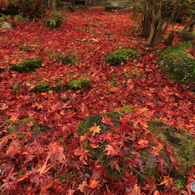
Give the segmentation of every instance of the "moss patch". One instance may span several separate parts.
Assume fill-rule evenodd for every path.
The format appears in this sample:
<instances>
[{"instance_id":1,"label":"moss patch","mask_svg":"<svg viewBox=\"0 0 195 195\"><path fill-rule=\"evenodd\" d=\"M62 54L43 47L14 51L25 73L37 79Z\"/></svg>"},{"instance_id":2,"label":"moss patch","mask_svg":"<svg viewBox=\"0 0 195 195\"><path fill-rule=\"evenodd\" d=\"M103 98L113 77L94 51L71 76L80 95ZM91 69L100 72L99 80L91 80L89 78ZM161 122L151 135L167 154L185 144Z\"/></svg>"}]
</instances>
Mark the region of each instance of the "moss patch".
<instances>
[{"instance_id":1,"label":"moss patch","mask_svg":"<svg viewBox=\"0 0 195 195\"><path fill-rule=\"evenodd\" d=\"M87 118L80 123L78 127L78 131L80 135L81 136L88 132L89 129L94 126L95 122L97 126L100 126L101 132L104 133L105 133L111 130L109 125L101 121L102 117L106 117L104 116L110 117L112 122L117 126L119 126L121 124L120 119L120 117L125 117L125 115L126 114L122 113L116 111L112 111L114 112L103 113L98 115L91 116Z\"/></svg>"},{"instance_id":2,"label":"moss patch","mask_svg":"<svg viewBox=\"0 0 195 195\"><path fill-rule=\"evenodd\" d=\"M52 89L49 83L50 82L48 82L44 80L40 80L36 85L36 86L32 91L36 93L39 92L47 92Z\"/></svg>"},{"instance_id":3,"label":"moss patch","mask_svg":"<svg viewBox=\"0 0 195 195\"><path fill-rule=\"evenodd\" d=\"M34 71L41 67L42 63L42 60L38 57L37 56L33 58L30 58L22 62L19 62L11 66L10 67L11 70L18 71L20 73L32 71Z\"/></svg>"},{"instance_id":4,"label":"moss patch","mask_svg":"<svg viewBox=\"0 0 195 195\"><path fill-rule=\"evenodd\" d=\"M174 81L181 83L185 85L189 85L191 90L195 92L195 59L193 55L189 53L186 49L191 48L195 48L195 42L190 41L188 42L183 42L171 47L170 47L161 53L160 58L158 62L159 67L164 71L167 73L168 77Z\"/></svg>"},{"instance_id":5,"label":"moss patch","mask_svg":"<svg viewBox=\"0 0 195 195\"><path fill-rule=\"evenodd\" d=\"M2 133L4 134L1 134L0 138L7 135L12 134L17 134L19 137L24 138L25 136L25 132L20 133L21 127L21 126L25 126L26 131L30 130L30 131L34 133L32 134L34 137L38 137L42 132L46 133L48 130L52 130L52 128L42 124L36 123L33 119L29 118L28 118L21 120L11 125L12 126L8 125L13 121L8 121L5 125L5 126L0 129L0 131L4 129L6 129L6 132ZM28 125L30 122L34 124L30 127L28 127Z\"/></svg>"},{"instance_id":6,"label":"moss patch","mask_svg":"<svg viewBox=\"0 0 195 195\"><path fill-rule=\"evenodd\" d=\"M109 55L105 57L104 58L105 61L109 63L109 64L113 66L118 66L122 64L120 63L126 63L126 58L137 59L138 59L142 56L135 50L130 48L122 48L120 49L119 49L113 52L109 53Z\"/></svg>"},{"instance_id":7,"label":"moss patch","mask_svg":"<svg viewBox=\"0 0 195 195\"><path fill-rule=\"evenodd\" d=\"M71 59L70 55L66 54L63 54L55 53L51 55L52 61L55 63L60 61L64 64L69 64L74 65L77 60L77 58L73 57Z\"/></svg>"},{"instance_id":8,"label":"moss patch","mask_svg":"<svg viewBox=\"0 0 195 195\"><path fill-rule=\"evenodd\" d=\"M89 89L91 86L91 80L89 78L85 77L82 78L74 79L67 83L67 87L70 89L77 90L84 88Z\"/></svg>"}]
</instances>

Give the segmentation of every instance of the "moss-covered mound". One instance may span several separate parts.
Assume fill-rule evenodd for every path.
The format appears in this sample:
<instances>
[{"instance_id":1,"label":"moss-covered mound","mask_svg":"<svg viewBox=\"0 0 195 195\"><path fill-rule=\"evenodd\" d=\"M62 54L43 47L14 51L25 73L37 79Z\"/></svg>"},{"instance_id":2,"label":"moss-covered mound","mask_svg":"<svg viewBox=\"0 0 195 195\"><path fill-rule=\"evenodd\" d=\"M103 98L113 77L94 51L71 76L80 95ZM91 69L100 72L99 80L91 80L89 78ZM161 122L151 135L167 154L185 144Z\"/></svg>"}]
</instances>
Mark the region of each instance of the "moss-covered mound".
<instances>
[{"instance_id":1,"label":"moss-covered mound","mask_svg":"<svg viewBox=\"0 0 195 195\"><path fill-rule=\"evenodd\" d=\"M73 57L69 57L71 56L67 54L63 54L55 53L51 55L52 60L54 63L57 62L61 61L63 64L69 64L74 65L77 60L77 58Z\"/></svg>"},{"instance_id":2,"label":"moss-covered mound","mask_svg":"<svg viewBox=\"0 0 195 195\"><path fill-rule=\"evenodd\" d=\"M42 63L42 60L38 57L37 56L33 58L30 58L22 62L19 62L15 64L10 66L10 69L16 71L18 71L20 73L32 71L36 71L37 69L41 67Z\"/></svg>"},{"instance_id":3,"label":"moss-covered mound","mask_svg":"<svg viewBox=\"0 0 195 195\"><path fill-rule=\"evenodd\" d=\"M189 85L191 90L195 92L195 60L194 56L189 52L192 51L188 48L194 48L191 50L195 49L195 41L191 41L187 42L183 42L176 45L168 48L161 53L160 58L158 62L159 67L164 71L167 73L168 77L174 81L181 83L185 85Z\"/></svg>"},{"instance_id":4,"label":"moss-covered mound","mask_svg":"<svg viewBox=\"0 0 195 195\"><path fill-rule=\"evenodd\" d=\"M32 119L27 118L22 120L21 120L13 124L12 125L10 120L3 126L5 127L0 128L0 131L4 130L0 137L1 139L4 136L11 134L16 134L20 137L22 138L25 137L25 133L28 131L32 132L33 133L32 136L36 138L37 137L42 133L47 133L47 132L52 130L52 128L48 126L41 124L37 123ZM22 130L25 129L24 131ZM11 126L9 125L11 124Z\"/></svg>"},{"instance_id":5,"label":"moss-covered mound","mask_svg":"<svg viewBox=\"0 0 195 195\"><path fill-rule=\"evenodd\" d=\"M67 88L69 89L78 90L84 88L89 89L91 86L91 80L89 78L85 77L82 78L74 79L67 83Z\"/></svg>"},{"instance_id":6,"label":"moss-covered mound","mask_svg":"<svg viewBox=\"0 0 195 195\"><path fill-rule=\"evenodd\" d=\"M104 58L105 61L109 63L109 64L113 66L118 66L122 64L120 63L126 63L126 58L137 59L138 59L142 56L135 50L130 48L120 48L122 49L117 49L116 51L109 53L109 55L105 57Z\"/></svg>"},{"instance_id":7,"label":"moss-covered mound","mask_svg":"<svg viewBox=\"0 0 195 195\"><path fill-rule=\"evenodd\" d=\"M99 125L102 133L106 133L111 130L109 125L106 124L101 121L102 117L110 117L112 122L116 125L114 126L119 126L121 124L120 119L120 117L125 117L125 115L124 113L120 113L115 111L107 113L103 113L98 115L91 116L87 118L80 123L78 127L78 131L81 136L88 132L90 128L94 126L95 122L98 127Z\"/></svg>"},{"instance_id":8,"label":"moss-covered mound","mask_svg":"<svg viewBox=\"0 0 195 195\"><path fill-rule=\"evenodd\" d=\"M36 93L39 92L47 92L53 88L50 86L50 83L44 80L40 80L36 85L36 86L32 91Z\"/></svg>"},{"instance_id":9,"label":"moss-covered mound","mask_svg":"<svg viewBox=\"0 0 195 195\"><path fill-rule=\"evenodd\" d=\"M146 183L145 177L150 178L154 176L157 183L161 182L164 176L169 176L173 178L178 188L184 188L187 182L187 175L190 169L195 163L195 158L194 154L195 148L195 144L193 136L184 130L178 131L174 128L165 124L159 120L151 120L148 124L148 130L134 130L133 125L133 121L126 119L122 119L126 116L124 113L113 111L115 112L106 113L88 117L80 123L78 129L84 149L89 151L93 160L105 165L107 171L113 178L123 180L123 179L127 172L133 174L137 179L138 183L142 184ZM167 187L163 185L162 188ZM129 111L132 112L131 108Z\"/></svg>"}]
</instances>

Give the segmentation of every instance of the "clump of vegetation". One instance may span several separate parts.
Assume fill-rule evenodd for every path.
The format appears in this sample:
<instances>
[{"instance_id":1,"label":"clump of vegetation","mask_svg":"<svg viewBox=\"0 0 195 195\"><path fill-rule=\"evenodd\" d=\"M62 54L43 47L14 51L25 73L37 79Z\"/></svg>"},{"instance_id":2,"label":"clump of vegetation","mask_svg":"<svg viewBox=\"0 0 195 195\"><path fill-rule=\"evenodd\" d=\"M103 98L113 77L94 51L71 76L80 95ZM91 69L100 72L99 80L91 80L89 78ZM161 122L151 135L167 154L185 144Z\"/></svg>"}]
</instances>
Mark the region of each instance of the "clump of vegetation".
<instances>
[{"instance_id":1,"label":"clump of vegetation","mask_svg":"<svg viewBox=\"0 0 195 195\"><path fill-rule=\"evenodd\" d=\"M109 64L113 66L118 66L122 64L120 63L126 63L126 58L137 59L138 59L142 56L135 50L130 48L120 48L122 49L117 49L116 51L109 53L109 55L105 57L104 58L105 61L109 63Z\"/></svg>"},{"instance_id":2,"label":"clump of vegetation","mask_svg":"<svg viewBox=\"0 0 195 195\"><path fill-rule=\"evenodd\" d=\"M64 65L66 63L69 64L74 65L77 60L77 58L73 57L71 59L70 55L66 54L63 54L55 53L51 55L52 59L52 60L54 63L57 62L61 61Z\"/></svg>"},{"instance_id":3,"label":"clump of vegetation","mask_svg":"<svg viewBox=\"0 0 195 195\"><path fill-rule=\"evenodd\" d=\"M91 86L91 80L89 78L85 77L82 78L74 79L67 83L67 86L69 89L78 90L82 88L84 88L89 89Z\"/></svg>"},{"instance_id":4,"label":"clump of vegetation","mask_svg":"<svg viewBox=\"0 0 195 195\"><path fill-rule=\"evenodd\" d=\"M49 92L47 91L51 90L51 86L50 86L49 82L48 82L44 80L40 80L36 85L36 86L33 90L33 92Z\"/></svg>"},{"instance_id":5,"label":"clump of vegetation","mask_svg":"<svg viewBox=\"0 0 195 195\"><path fill-rule=\"evenodd\" d=\"M45 27L56 28L60 28L63 20L64 20L64 17L61 15L62 14L56 11L52 12L52 15L48 16L43 22L43 23Z\"/></svg>"},{"instance_id":6,"label":"clump of vegetation","mask_svg":"<svg viewBox=\"0 0 195 195\"><path fill-rule=\"evenodd\" d=\"M195 42L182 42L177 45L170 47L161 53L160 60L159 58L158 64L161 69L167 73L168 77L174 81L181 83L185 85L189 85L191 90L195 92L195 59L193 55L189 52L194 49L193 48L195 44Z\"/></svg>"},{"instance_id":7,"label":"clump of vegetation","mask_svg":"<svg viewBox=\"0 0 195 195\"><path fill-rule=\"evenodd\" d=\"M18 71L20 73L32 71L36 71L37 69L41 67L42 63L42 60L38 57L37 56L33 58L30 58L22 62L19 62L11 66L10 69L14 71Z\"/></svg>"}]
</instances>

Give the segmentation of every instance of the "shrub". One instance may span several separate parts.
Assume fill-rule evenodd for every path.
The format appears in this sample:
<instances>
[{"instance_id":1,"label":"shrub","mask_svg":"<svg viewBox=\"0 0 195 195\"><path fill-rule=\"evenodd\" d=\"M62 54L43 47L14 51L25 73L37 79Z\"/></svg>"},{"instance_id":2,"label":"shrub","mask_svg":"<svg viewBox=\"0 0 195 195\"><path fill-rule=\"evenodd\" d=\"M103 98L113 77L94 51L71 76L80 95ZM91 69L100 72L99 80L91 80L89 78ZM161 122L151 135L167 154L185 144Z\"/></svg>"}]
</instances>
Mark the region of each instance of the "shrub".
<instances>
[{"instance_id":1,"label":"shrub","mask_svg":"<svg viewBox=\"0 0 195 195\"><path fill-rule=\"evenodd\" d=\"M63 20L64 20L64 17L62 17L61 13L60 13L56 11L54 11L51 16L47 16L49 17L47 18L43 21L43 23L45 27L56 28L60 28Z\"/></svg>"},{"instance_id":2,"label":"shrub","mask_svg":"<svg viewBox=\"0 0 195 195\"><path fill-rule=\"evenodd\" d=\"M46 11L45 6L40 2L42 1L26 0L10 0L8 1L4 1L1 6L8 11L9 14L10 12L10 15L17 15L19 14L24 17L36 18L40 18L44 16Z\"/></svg>"}]
</instances>

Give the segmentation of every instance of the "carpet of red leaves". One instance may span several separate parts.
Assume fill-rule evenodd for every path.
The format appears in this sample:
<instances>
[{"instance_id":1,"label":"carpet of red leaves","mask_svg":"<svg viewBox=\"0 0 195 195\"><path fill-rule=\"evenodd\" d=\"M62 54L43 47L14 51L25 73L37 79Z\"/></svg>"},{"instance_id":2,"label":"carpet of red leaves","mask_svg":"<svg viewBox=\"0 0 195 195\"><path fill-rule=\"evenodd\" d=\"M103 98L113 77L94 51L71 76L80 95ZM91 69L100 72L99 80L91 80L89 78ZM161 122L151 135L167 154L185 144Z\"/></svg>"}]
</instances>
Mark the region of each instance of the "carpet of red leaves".
<instances>
[{"instance_id":1,"label":"carpet of red leaves","mask_svg":"<svg viewBox=\"0 0 195 195\"><path fill-rule=\"evenodd\" d=\"M105 166L97 162L92 161L88 152L82 148L77 131L78 124L86 117L104 112L109 112L127 105L134 109L134 116L128 118L135 123L139 120L142 129L147 129L147 120L153 118L159 118L166 123L175 127L187 129L191 134L195 134L194 123L195 119L194 104L194 95L187 87L169 80L156 64L159 56L156 52L159 49L166 49L159 41L154 48L148 48L144 39L137 36L142 30L135 30L135 21L130 20L128 11L112 13L107 13L101 10L79 11L75 13L66 13L66 17L62 24L62 28L56 29L45 28L41 20L30 22L18 21L15 29L0 35L0 66L6 69L0 76L0 123L2 128L6 118L16 122L21 119L32 118L39 123L53 127L55 131L49 132L30 142L32 135L28 131L23 139L14 134L2 138L0 142L0 193L9 194L105 194L191 194L189 183L194 181L194 168L189 174L189 182L185 189L177 189L170 178L166 175L160 183L155 183L155 178L147 179L146 187L139 185L134 176L128 173L124 176L123 181L117 180L106 174ZM91 80L91 90L82 89L77 91L70 90L63 92L55 92L51 90L47 93L34 93L30 92L40 79L50 82L51 86L55 86L55 81L61 79L63 84L69 82L69 73L74 73L74 78L87 75ZM142 58L138 60L127 59L127 63L117 67L111 66L103 60L103 56L121 47L128 47L136 49L142 54ZM8 70L9 65L38 55L45 62L36 72L20 73ZM61 53L69 53L79 59L74 66L67 64L53 63L48 54L52 52ZM138 68L141 73L147 75L142 78L135 77L131 70L132 66ZM12 86L22 83L26 86L21 88L18 93L14 94ZM31 45L31 51L21 51L21 45ZM167 184L167 189L162 193L158 186ZM117 86L113 87L111 80L116 77ZM174 43L179 43L180 39L176 37ZM26 130L21 128L21 133ZM125 78L128 73L129 79ZM34 83L30 82L33 77ZM114 168L118 169L116 164Z\"/></svg>"}]
</instances>

